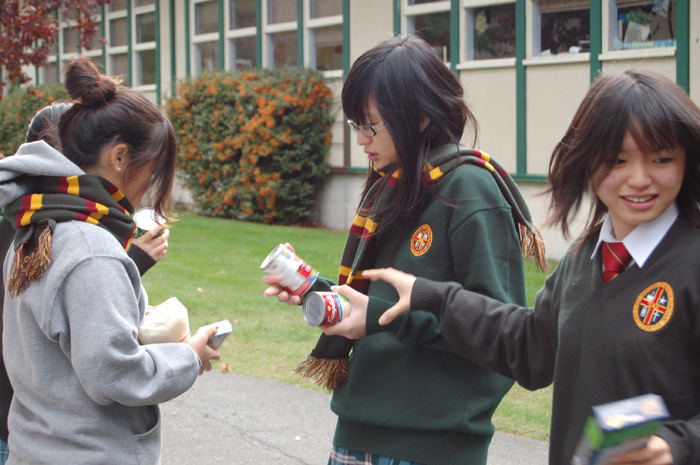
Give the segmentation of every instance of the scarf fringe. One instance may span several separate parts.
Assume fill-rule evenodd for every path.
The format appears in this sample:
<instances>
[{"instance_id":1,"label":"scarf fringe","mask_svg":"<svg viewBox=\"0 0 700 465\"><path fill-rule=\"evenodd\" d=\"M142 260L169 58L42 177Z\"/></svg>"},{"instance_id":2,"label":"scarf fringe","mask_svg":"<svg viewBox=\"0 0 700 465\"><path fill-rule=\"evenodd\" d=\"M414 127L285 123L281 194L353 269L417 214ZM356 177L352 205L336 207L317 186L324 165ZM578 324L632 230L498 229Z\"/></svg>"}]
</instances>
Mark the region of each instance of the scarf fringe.
<instances>
[{"instance_id":1,"label":"scarf fringe","mask_svg":"<svg viewBox=\"0 0 700 465\"><path fill-rule=\"evenodd\" d=\"M349 358L337 359L322 359L309 355L306 360L302 361L297 368L293 370L293 372L313 381L324 389L334 391L341 385L347 376L348 370Z\"/></svg>"},{"instance_id":2,"label":"scarf fringe","mask_svg":"<svg viewBox=\"0 0 700 465\"><path fill-rule=\"evenodd\" d=\"M51 263L52 237L51 228L47 225L43 230L38 239L37 249L27 256L24 255L24 249L27 242L22 242L15 253L14 261L7 285L10 296L14 298L19 296L24 293L31 281L39 279Z\"/></svg>"},{"instance_id":3,"label":"scarf fringe","mask_svg":"<svg viewBox=\"0 0 700 465\"><path fill-rule=\"evenodd\" d=\"M521 239L521 247L524 257L530 257L534 258L538 271L545 273L548 269L548 264L545 255L545 242L542 238L536 225L533 225L534 230L519 222L518 226Z\"/></svg>"}]
</instances>

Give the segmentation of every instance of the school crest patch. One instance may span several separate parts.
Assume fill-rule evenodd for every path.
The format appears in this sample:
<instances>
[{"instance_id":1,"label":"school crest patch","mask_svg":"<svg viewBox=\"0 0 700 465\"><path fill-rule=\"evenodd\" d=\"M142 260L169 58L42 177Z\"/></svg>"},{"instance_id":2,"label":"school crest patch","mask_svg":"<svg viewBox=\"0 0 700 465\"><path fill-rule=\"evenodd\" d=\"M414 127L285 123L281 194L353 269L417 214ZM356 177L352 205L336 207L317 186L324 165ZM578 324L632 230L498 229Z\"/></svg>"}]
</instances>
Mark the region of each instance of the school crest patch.
<instances>
[{"instance_id":1,"label":"school crest patch","mask_svg":"<svg viewBox=\"0 0 700 465\"><path fill-rule=\"evenodd\" d=\"M411 236L411 241L410 245L411 251L415 256L420 256L426 253L430 248L432 244L433 239L433 235L432 230L428 224L424 224L417 229Z\"/></svg>"},{"instance_id":2,"label":"school crest patch","mask_svg":"<svg viewBox=\"0 0 700 465\"><path fill-rule=\"evenodd\" d=\"M674 308L674 300L673 291L670 285L664 282L657 282L644 290L637 298L634 305L633 312L634 320L638 327L644 331L651 332L657 331L667 324L672 316Z\"/></svg>"}]
</instances>

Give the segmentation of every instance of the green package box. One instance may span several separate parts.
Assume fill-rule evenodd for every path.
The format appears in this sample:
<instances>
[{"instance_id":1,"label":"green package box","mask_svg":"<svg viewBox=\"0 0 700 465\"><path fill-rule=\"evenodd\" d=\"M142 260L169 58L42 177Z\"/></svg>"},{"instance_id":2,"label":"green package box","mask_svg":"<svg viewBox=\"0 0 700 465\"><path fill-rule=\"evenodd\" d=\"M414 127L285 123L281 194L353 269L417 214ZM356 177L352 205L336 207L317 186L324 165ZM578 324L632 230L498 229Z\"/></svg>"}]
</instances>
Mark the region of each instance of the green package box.
<instances>
[{"instance_id":1,"label":"green package box","mask_svg":"<svg viewBox=\"0 0 700 465\"><path fill-rule=\"evenodd\" d=\"M662 398L653 393L592 407L593 415L587 420L583 433L570 465L608 465L616 455L627 451L644 447L648 439L656 430L661 422L669 418L668 411Z\"/></svg>"}]
</instances>

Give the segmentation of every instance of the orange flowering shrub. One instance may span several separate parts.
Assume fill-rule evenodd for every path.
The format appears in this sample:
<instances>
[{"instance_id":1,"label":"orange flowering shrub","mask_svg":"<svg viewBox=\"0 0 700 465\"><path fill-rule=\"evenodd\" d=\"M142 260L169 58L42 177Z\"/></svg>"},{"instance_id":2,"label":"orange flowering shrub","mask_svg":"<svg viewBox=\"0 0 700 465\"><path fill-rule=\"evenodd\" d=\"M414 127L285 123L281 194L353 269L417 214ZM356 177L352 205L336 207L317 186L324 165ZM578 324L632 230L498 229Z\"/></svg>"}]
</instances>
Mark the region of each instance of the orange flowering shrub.
<instances>
[{"instance_id":1,"label":"orange flowering shrub","mask_svg":"<svg viewBox=\"0 0 700 465\"><path fill-rule=\"evenodd\" d=\"M306 69L258 69L207 74L178 83L177 94L166 103L166 109L177 133L179 145L179 172L195 201L197 210L205 215L268 223L294 223L309 217L312 212L316 192L331 169L323 159L331 142L330 127L333 119L328 110L331 94L320 72Z\"/></svg>"},{"instance_id":2,"label":"orange flowering shrub","mask_svg":"<svg viewBox=\"0 0 700 465\"><path fill-rule=\"evenodd\" d=\"M24 143L29 123L38 110L58 100L67 100L68 96L63 85L59 84L52 84L35 87L16 88L0 100L0 155L5 156L13 155L21 144Z\"/></svg>"}]
</instances>

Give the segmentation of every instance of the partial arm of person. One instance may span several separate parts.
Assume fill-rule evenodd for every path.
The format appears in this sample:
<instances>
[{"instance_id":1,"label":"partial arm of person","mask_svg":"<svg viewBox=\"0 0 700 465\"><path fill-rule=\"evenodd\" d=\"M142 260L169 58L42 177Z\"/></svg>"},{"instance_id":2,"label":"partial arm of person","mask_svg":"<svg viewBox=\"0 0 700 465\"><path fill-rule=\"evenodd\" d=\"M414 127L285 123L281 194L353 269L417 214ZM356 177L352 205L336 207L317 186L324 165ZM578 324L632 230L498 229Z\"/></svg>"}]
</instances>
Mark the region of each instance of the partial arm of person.
<instances>
[{"instance_id":1,"label":"partial arm of person","mask_svg":"<svg viewBox=\"0 0 700 465\"><path fill-rule=\"evenodd\" d=\"M441 332L455 352L487 368L512 378L527 389L536 389L549 385L552 381L557 344L556 329L556 319L552 314L550 307L557 278L557 271L548 277L545 287L537 294L535 308L527 308L512 304L507 304L481 294L463 289L459 284L454 282L442 283L414 277L389 268L380 270L367 270L364 275L373 280L382 279L395 286L399 294L399 301L382 316L381 323L386 324L412 309L429 309L435 313Z\"/></svg>"},{"instance_id":2,"label":"partial arm of person","mask_svg":"<svg viewBox=\"0 0 700 465\"><path fill-rule=\"evenodd\" d=\"M165 256L168 248L168 244L169 230L165 230L160 236L155 237L162 228L160 225L133 240L131 245L127 253L132 259L136 265L141 276L142 276L159 261Z\"/></svg>"},{"instance_id":3,"label":"partial arm of person","mask_svg":"<svg viewBox=\"0 0 700 465\"><path fill-rule=\"evenodd\" d=\"M216 329L209 328L196 334L189 343L178 343L139 345L138 339L140 281L135 273L128 273L123 259L112 257L91 257L77 264L61 281L52 308L50 321L46 322L48 336L58 342L65 354L70 360L83 388L96 403L106 405L116 402L128 406L154 405L173 399L191 387L202 368L210 367L209 358L218 358L218 352L205 344Z\"/></svg>"}]
</instances>

